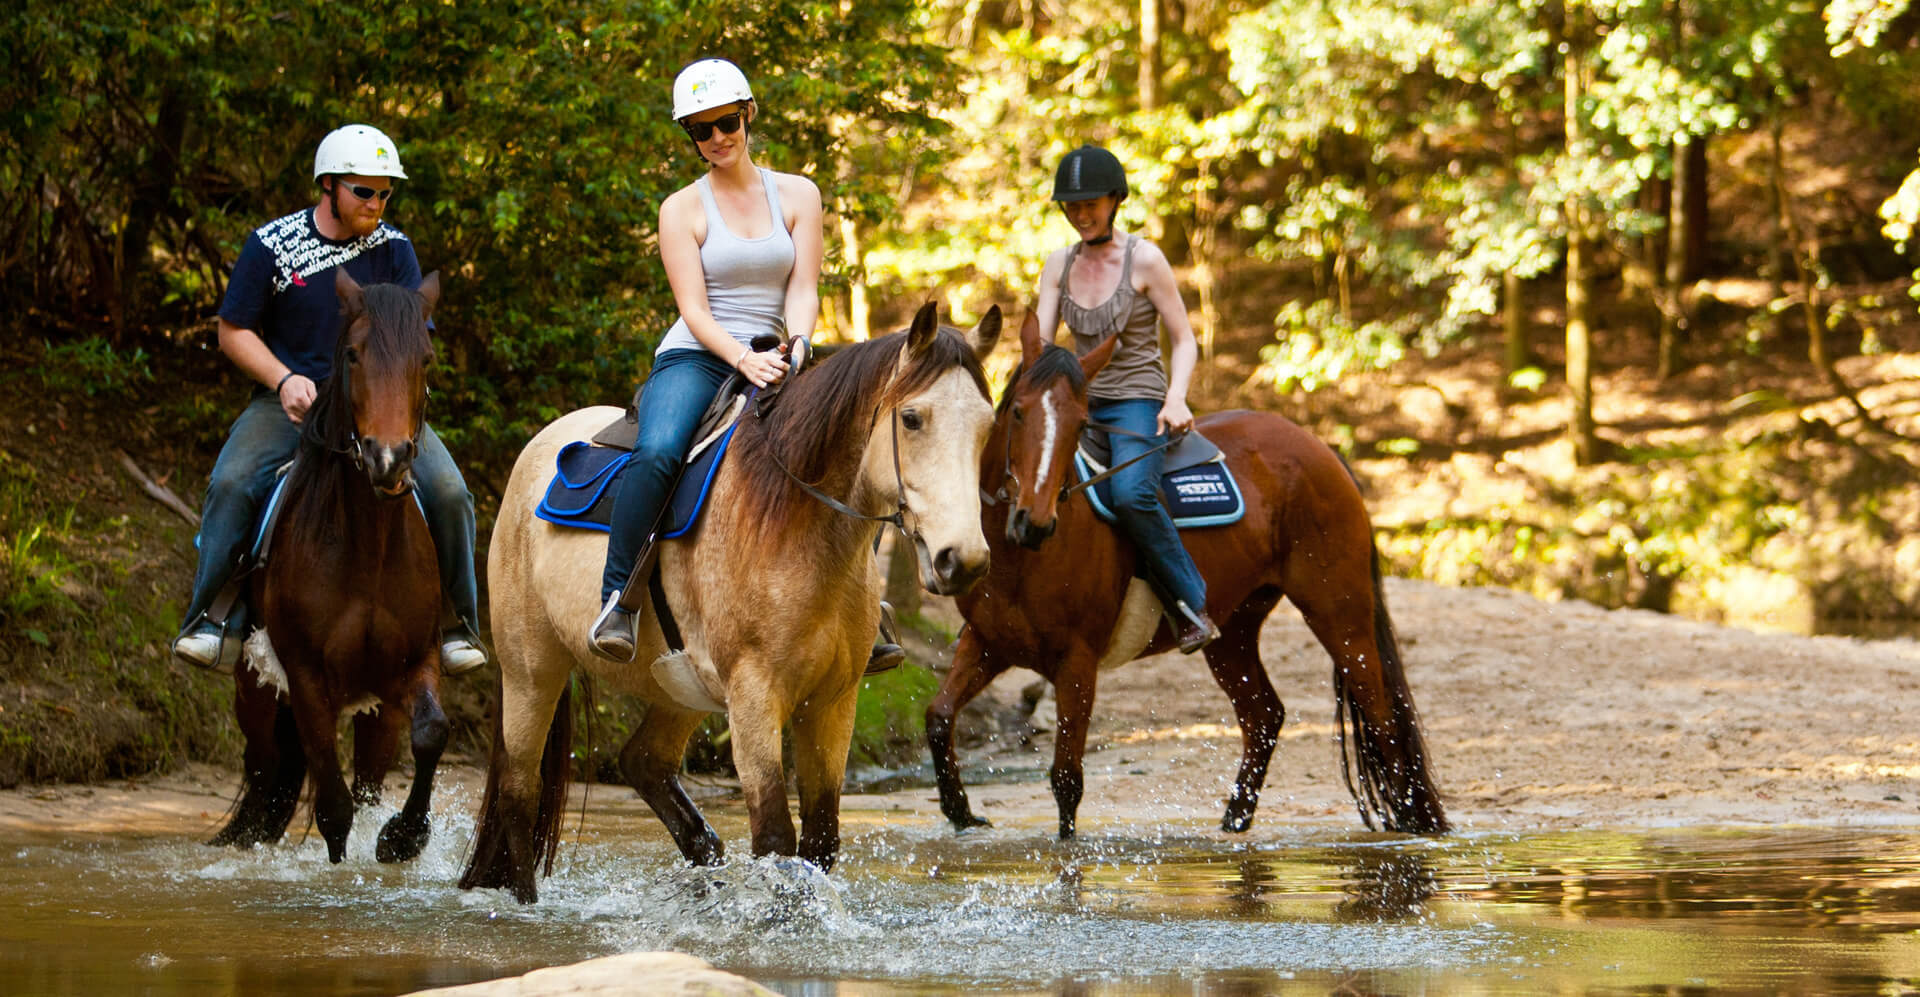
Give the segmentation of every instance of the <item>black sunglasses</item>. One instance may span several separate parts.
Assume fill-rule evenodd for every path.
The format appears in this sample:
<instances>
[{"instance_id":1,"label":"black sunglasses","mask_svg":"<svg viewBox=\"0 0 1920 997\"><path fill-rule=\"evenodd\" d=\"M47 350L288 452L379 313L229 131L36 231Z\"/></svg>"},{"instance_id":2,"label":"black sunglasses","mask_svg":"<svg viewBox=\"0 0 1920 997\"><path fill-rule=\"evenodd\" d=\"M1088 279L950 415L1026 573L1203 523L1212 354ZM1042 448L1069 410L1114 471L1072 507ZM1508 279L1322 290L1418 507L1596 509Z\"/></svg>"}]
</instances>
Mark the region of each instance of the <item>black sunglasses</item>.
<instances>
[{"instance_id":1,"label":"black sunglasses","mask_svg":"<svg viewBox=\"0 0 1920 997\"><path fill-rule=\"evenodd\" d=\"M733 134L740 130L744 120L744 110L737 110L731 113L710 121L700 122L688 121L682 122L682 126L691 139L697 143L710 140L716 128L723 134Z\"/></svg>"},{"instance_id":2,"label":"black sunglasses","mask_svg":"<svg viewBox=\"0 0 1920 997\"><path fill-rule=\"evenodd\" d=\"M387 201L393 193L393 188L380 189L359 185L346 185L347 189L362 201L377 200L383 203Z\"/></svg>"}]
</instances>

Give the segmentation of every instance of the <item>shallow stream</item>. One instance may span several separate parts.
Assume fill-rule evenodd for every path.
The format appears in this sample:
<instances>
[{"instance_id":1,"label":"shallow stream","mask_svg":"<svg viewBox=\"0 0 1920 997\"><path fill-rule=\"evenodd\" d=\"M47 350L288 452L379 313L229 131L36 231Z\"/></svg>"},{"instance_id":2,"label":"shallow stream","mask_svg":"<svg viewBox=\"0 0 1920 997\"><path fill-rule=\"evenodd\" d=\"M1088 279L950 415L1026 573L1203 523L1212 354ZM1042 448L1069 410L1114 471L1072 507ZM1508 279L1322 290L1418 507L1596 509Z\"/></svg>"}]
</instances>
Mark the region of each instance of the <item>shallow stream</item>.
<instances>
[{"instance_id":1,"label":"shallow stream","mask_svg":"<svg viewBox=\"0 0 1920 997\"><path fill-rule=\"evenodd\" d=\"M454 888L471 834L472 800L443 798L435 839L419 862L392 868L373 861L372 819L357 819L347 861L332 867L316 833L248 853L205 848L203 820L134 833L12 834L0 839L0 994L385 994L475 981L627 950L687 951L792 996L972 992L1059 994L1526 993L1728 992L1897 993L1920 988L1920 832L1897 830L1778 829L1461 833L1434 840L1257 825L1249 836L1225 836L1208 823L1084 821L1078 842L1052 841L1052 821L1010 822L957 837L943 823L849 810L842 863L831 877L794 862L737 861L714 871L685 867L653 819L634 804L570 814L560 864L535 906L521 908L501 893ZM704 803L730 849L744 848L745 825L738 805ZM596 801L623 792L596 787Z\"/></svg>"}]
</instances>

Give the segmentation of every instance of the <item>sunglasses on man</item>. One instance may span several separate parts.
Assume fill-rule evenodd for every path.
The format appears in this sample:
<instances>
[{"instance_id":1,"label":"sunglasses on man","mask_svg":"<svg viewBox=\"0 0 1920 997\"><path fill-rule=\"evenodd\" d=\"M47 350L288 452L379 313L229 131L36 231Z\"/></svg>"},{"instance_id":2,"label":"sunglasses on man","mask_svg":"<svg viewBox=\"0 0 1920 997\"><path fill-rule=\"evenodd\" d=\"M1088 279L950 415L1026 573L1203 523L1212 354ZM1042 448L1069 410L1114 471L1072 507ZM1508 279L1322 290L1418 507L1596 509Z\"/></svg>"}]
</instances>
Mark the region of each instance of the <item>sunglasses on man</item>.
<instances>
[{"instance_id":1,"label":"sunglasses on man","mask_svg":"<svg viewBox=\"0 0 1920 997\"><path fill-rule=\"evenodd\" d=\"M378 189L367 186L350 184L345 186L355 197L363 201L376 200L384 204L393 194L393 188Z\"/></svg>"},{"instance_id":2,"label":"sunglasses on man","mask_svg":"<svg viewBox=\"0 0 1920 997\"><path fill-rule=\"evenodd\" d=\"M698 143L710 140L717 128L721 133L730 135L738 132L744 120L744 110L737 110L733 112L710 121L700 122L690 121L682 122L682 127L692 140Z\"/></svg>"}]
</instances>

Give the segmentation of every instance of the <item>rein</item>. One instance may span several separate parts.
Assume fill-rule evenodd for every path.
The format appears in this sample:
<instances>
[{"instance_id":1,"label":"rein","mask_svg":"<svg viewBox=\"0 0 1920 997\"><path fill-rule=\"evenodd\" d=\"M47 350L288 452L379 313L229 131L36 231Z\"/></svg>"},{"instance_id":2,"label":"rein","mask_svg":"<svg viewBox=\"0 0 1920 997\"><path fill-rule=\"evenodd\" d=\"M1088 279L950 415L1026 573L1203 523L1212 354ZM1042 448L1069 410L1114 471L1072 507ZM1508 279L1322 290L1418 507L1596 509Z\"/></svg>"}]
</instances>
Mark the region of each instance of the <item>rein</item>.
<instances>
[{"instance_id":1,"label":"rein","mask_svg":"<svg viewBox=\"0 0 1920 997\"><path fill-rule=\"evenodd\" d=\"M898 443L898 408L890 410L890 424L893 446L893 461L896 478L897 509L890 514L877 516L862 513L843 502L827 494L795 475L770 448L767 453L774 465L805 493L834 511L858 520L890 523L905 536L908 532L905 523L905 515L908 509L905 499L904 480L901 467ZM877 423L878 409L876 405L872 421Z\"/></svg>"},{"instance_id":2,"label":"rein","mask_svg":"<svg viewBox=\"0 0 1920 997\"><path fill-rule=\"evenodd\" d=\"M1127 467L1153 455L1167 450L1178 444L1185 434L1174 435L1131 458L1082 481L1062 485L1059 497L1063 501L1075 492L1084 490L1111 477ZM981 488L981 498L984 504L997 505L1014 499L1007 493L1006 482L1011 479L1017 487L1020 483L1011 466L1011 445L1013 433L1009 432L1006 439L1005 455L1003 459L1003 475L997 492L990 494ZM1083 429L1092 429L1138 439L1152 439L1152 436L1112 425L1088 420L1083 425Z\"/></svg>"}]
</instances>

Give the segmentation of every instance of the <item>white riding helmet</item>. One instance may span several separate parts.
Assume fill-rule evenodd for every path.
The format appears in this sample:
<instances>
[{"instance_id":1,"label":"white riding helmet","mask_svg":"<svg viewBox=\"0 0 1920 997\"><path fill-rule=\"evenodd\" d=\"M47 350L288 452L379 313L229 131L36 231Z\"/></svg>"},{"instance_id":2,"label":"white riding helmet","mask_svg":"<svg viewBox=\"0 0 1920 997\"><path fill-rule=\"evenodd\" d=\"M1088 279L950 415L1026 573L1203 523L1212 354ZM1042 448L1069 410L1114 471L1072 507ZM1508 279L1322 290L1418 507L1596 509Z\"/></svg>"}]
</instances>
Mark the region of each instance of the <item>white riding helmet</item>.
<instances>
[{"instance_id":1,"label":"white riding helmet","mask_svg":"<svg viewBox=\"0 0 1920 997\"><path fill-rule=\"evenodd\" d=\"M365 176L385 176L402 180L407 179L394 142L381 131L369 125L353 124L336 129L324 138L316 151L313 176L316 181L322 176L351 174Z\"/></svg>"},{"instance_id":2,"label":"white riding helmet","mask_svg":"<svg viewBox=\"0 0 1920 997\"><path fill-rule=\"evenodd\" d=\"M673 120L678 121L705 110L751 100L753 96L747 78L737 66L725 59L711 58L694 62L679 73L673 87Z\"/></svg>"}]
</instances>

